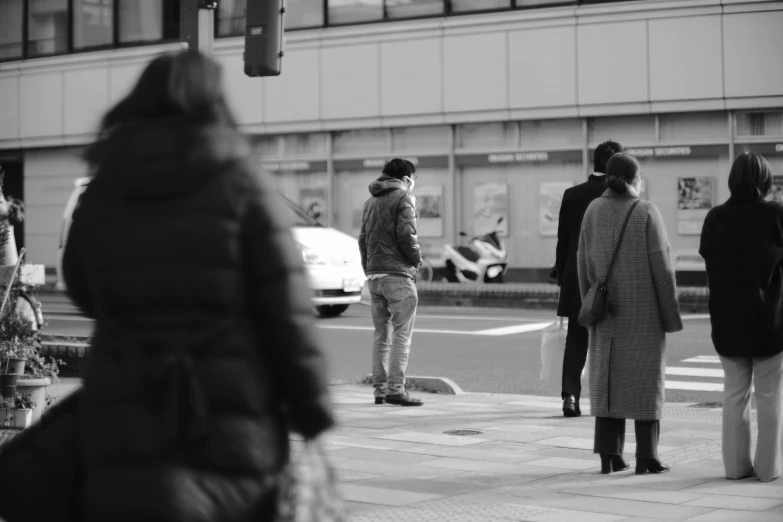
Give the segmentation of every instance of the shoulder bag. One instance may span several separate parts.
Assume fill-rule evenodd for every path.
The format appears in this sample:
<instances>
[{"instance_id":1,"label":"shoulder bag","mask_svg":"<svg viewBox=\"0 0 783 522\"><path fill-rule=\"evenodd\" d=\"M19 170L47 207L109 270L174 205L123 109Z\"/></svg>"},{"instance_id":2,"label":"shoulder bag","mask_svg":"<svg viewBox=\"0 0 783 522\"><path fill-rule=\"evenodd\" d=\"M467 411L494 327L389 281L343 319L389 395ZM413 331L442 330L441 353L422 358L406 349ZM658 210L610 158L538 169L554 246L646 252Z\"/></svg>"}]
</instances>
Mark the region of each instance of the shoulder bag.
<instances>
[{"instance_id":1,"label":"shoulder bag","mask_svg":"<svg viewBox=\"0 0 783 522\"><path fill-rule=\"evenodd\" d=\"M603 281L597 281L592 284L587 294L583 300L578 319L579 324L585 327L590 327L601 321L606 315L609 291L608 286L608 281L613 269L630 217L640 200L637 200L631 207L627 215L609 265L606 276Z\"/></svg>"}]
</instances>

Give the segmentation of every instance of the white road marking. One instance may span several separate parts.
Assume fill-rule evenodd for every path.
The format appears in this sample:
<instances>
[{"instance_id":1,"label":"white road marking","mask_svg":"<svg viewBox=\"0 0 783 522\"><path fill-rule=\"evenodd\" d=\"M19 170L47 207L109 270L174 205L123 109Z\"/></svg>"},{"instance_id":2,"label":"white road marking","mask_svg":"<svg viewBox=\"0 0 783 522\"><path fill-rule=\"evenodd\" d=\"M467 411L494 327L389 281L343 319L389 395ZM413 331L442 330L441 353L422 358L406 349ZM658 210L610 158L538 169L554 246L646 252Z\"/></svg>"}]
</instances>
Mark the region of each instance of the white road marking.
<instances>
[{"instance_id":1,"label":"white road marking","mask_svg":"<svg viewBox=\"0 0 783 522\"><path fill-rule=\"evenodd\" d=\"M455 335L501 336L538 331L552 324L548 322L546 323L535 323L475 331L454 330L432 329L424 329L414 328L414 333L442 334ZM374 331L374 326L335 325L327 325L317 324L317 328L340 330Z\"/></svg>"},{"instance_id":2,"label":"white road marking","mask_svg":"<svg viewBox=\"0 0 783 522\"><path fill-rule=\"evenodd\" d=\"M716 356L710 355L701 355L687 359L681 361L681 363L689 363L712 364L721 364L719 356L715 355Z\"/></svg>"},{"instance_id":3,"label":"white road marking","mask_svg":"<svg viewBox=\"0 0 783 522\"><path fill-rule=\"evenodd\" d=\"M537 323L517 325L497 328L482 330L471 333L477 335L500 336L515 334L533 332L542 330L552 324L551 322L547 322L543 323Z\"/></svg>"},{"instance_id":4,"label":"white road marking","mask_svg":"<svg viewBox=\"0 0 783 522\"><path fill-rule=\"evenodd\" d=\"M688 315L683 315L682 314L681 319L686 320L698 320L709 319L711 315L707 314L686 314Z\"/></svg>"},{"instance_id":5,"label":"white road marking","mask_svg":"<svg viewBox=\"0 0 783 522\"><path fill-rule=\"evenodd\" d=\"M665 384L665 389L697 391L713 391L718 392L723 391L723 383L693 382L671 381L666 379Z\"/></svg>"},{"instance_id":6,"label":"white road marking","mask_svg":"<svg viewBox=\"0 0 783 522\"><path fill-rule=\"evenodd\" d=\"M724 378L724 371L721 369L697 368L671 367L666 367L666 375L688 376L695 377Z\"/></svg>"}]
</instances>

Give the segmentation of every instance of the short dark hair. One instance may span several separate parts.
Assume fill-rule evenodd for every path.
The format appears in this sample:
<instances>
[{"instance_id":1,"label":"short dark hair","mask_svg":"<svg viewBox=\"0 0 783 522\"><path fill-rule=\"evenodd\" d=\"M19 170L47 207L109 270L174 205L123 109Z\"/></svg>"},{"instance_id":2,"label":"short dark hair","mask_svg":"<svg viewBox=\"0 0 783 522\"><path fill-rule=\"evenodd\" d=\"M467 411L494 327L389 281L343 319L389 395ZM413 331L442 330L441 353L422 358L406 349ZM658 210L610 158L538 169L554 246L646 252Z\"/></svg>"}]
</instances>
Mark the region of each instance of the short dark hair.
<instances>
[{"instance_id":1,"label":"short dark hair","mask_svg":"<svg viewBox=\"0 0 783 522\"><path fill-rule=\"evenodd\" d=\"M614 141L605 141L596 147L594 154L594 172L606 173L607 163L612 156L618 153L624 152L624 150L620 144Z\"/></svg>"},{"instance_id":2,"label":"short dark hair","mask_svg":"<svg viewBox=\"0 0 783 522\"><path fill-rule=\"evenodd\" d=\"M620 194L628 192L629 184L633 182L639 174L640 166L635 157L625 153L621 152L611 156L606 165L607 183L610 189Z\"/></svg>"},{"instance_id":3,"label":"short dark hair","mask_svg":"<svg viewBox=\"0 0 783 522\"><path fill-rule=\"evenodd\" d=\"M758 201L767 197L771 193L773 179L771 167L762 154L746 151L737 156L732 166L729 176L728 183L732 198L742 201Z\"/></svg>"},{"instance_id":4,"label":"short dark hair","mask_svg":"<svg viewBox=\"0 0 783 522\"><path fill-rule=\"evenodd\" d=\"M401 180L406 176L411 176L415 171L415 167L410 161L398 158L394 158L386 163L382 172L385 175Z\"/></svg>"}]
</instances>

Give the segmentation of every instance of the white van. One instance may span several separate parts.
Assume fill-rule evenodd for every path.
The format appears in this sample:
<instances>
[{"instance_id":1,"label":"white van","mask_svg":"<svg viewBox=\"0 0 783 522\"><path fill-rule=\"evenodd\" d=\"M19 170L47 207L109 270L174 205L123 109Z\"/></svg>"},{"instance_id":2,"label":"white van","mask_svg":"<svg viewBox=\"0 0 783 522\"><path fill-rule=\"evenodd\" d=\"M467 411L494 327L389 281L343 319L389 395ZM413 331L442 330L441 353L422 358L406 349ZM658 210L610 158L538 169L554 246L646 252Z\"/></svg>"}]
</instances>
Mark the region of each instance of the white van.
<instances>
[{"instance_id":1,"label":"white van","mask_svg":"<svg viewBox=\"0 0 783 522\"><path fill-rule=\"evenodd\" d=\"M342 314L349 306L360 302L362 289L366 280L361 264L357 239L335 229L323 226L295 204L281 195L285 208L290 212L289 221L293 223L292 233L300 249L308 273L310 285L313 291L313 305L321 317L333 317ZM65 290L62 272L62 257L71 222L71 217L83 193L91 179L86 177L77 179L64 211L58 251L57 276L57 289Z\"/></svg>"}]
</instances>

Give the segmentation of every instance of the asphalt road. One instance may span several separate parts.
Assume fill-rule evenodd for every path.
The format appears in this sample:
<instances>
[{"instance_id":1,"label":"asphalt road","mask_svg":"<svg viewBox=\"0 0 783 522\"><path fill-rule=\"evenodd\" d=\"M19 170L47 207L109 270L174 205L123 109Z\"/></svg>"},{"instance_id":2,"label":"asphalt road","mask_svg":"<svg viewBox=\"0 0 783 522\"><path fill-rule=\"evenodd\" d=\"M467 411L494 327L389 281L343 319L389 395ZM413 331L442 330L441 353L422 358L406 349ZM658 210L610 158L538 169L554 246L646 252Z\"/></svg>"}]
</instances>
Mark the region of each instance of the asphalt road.
<instances>
[{"instance_id":1,"label":"asphalt road","mask_svg":"<svg viewBox=\"0 0 783 522\"><path fill-rule=\"evenodd\" d=\"M554 396L559 396L560 389L545 388L539 380L541 329L555 320L554 311L505 309L436 307L421 307L418 312L408 373L412 375L449 377L468 392L510 393ZM667 348L666 400L673 402L722 402L723 375L711 342L709 319L704 315L685 315L685 331L669 336ZM371 368L372 325L368 307L354 304L342 317L331 319L317 319L317 324L329 362L331 379L355 381L368 374ZM81 316L64 297L44 296L45 333L65 335L90 335L93 322Z\"/></svg>"}]
</instances>

